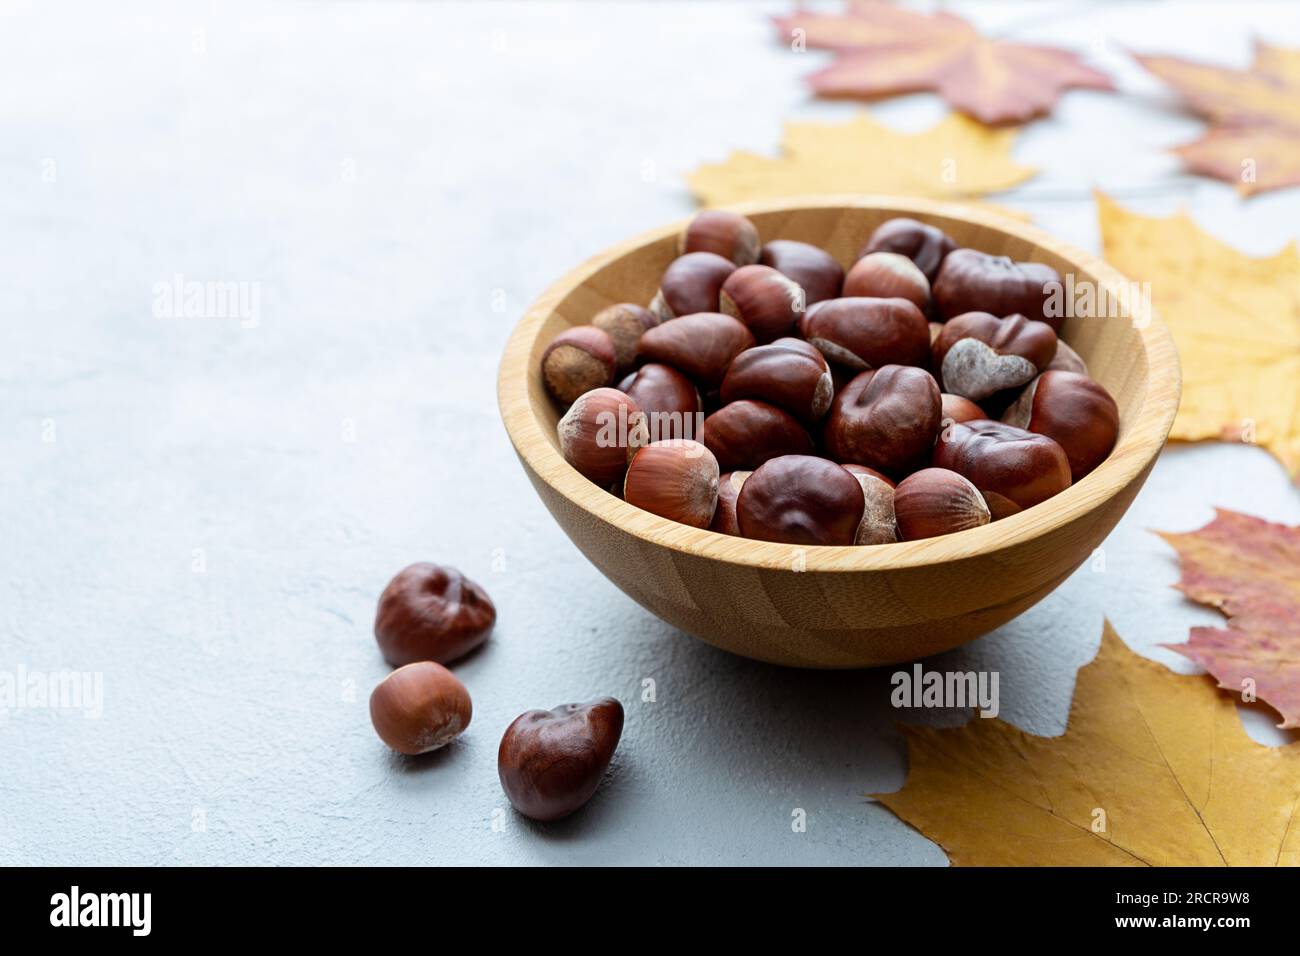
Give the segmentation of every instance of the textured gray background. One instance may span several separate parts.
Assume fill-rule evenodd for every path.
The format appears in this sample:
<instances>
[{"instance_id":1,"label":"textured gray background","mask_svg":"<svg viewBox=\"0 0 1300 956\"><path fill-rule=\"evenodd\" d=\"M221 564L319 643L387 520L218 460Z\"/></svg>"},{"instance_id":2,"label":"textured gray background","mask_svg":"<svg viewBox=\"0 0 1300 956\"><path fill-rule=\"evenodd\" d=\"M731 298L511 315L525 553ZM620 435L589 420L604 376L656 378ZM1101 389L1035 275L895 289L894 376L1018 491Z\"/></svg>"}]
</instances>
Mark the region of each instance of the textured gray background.
<instances>
[{"instance_id":1,"label":"textured gray background","mask_svg":"<svg viewBox=\"0 0 1300 956\"><path fill-rule=\"evenodd\" d=\"M607 244L690 211L682 174L735 148L771 151L784 118L849 116L852 105L810 103L798 81L821 57L793 55L774 41L763 15L785 4L215 4L0 2L1 294L4 342L0 355L0 668L103 672L103 717L43 709L0 710L0 863L946 863L942 851L863 795L901 786L906 763L888 703L888 672L804 673L738 660L670 630L609 585L564 538L533 494L499 424L494 395L496 357L517 315L550 280ZM1187 204L1218 235L1260 254L1295 236L1300 189L1240 202L1228 186L1183 176L1163 147L1191 138L1201 126L1122 54L1128 46L1245 63L1252 32L1298 46L1300 23L1288 4L981 4L971 14L996 33L1086 47L1131 95L1069 94L1055 116L1026 128L1015 155L1045 171L1005 200L1072 243L1096 247L1093 183L1149 213ZM1063 731L1076 669L1092 657L1107 614L1129 644L1184 671L1188 664L1153 644L1185 640L1188 625L1218 619L1171 591L1177 561L1147 529L1194 529L1217 504L1296 523L1300 504L1281 469L1258 448L1206 446L1167 451L1135 507L1107 542L1104 574L1085 568L1029 614L932 666L1000 670L1003 717L1039 734ZM456 564L490 590L499 608L499 628L486 650L456 668L475 698L474 722L460 743L428 759L397 759L373 737L365 704L386 670L369 635L376 597L391 573L420 558ZM561 825L541 828L509 812L495 777L499 733L520 710L601 694L623 698L628 723L612 776L588 809ZM175 276L260 283L261 321L155 318L152 287ZM932 96L884 102L876 114L903 128L922 129L944 113ZM1248 716L1253 733L1274 741L1268 712ZM807 810L807 833L791 832L793 809ZM640 701L644 679L655 680L657 702Z\"/></svg>"}]
</instances>

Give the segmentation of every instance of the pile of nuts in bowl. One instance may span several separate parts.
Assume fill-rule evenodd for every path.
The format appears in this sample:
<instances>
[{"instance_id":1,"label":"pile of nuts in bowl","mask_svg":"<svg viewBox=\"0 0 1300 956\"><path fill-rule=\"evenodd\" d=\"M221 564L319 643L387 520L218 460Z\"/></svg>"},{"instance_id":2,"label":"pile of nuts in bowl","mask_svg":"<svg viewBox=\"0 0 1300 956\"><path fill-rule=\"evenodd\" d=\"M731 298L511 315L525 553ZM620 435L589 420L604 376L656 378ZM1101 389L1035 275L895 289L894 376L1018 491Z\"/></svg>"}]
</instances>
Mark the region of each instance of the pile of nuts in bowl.
<instances>
[{"instance_id":1,"label":"pile of nuts in bowl","mask_svg":"<svg viewBox=\"0 0 1300 956\"><path fill-rule=\"evenodd\" d=\"M786 239L761 244L755 224L736 212L704 211L689 223L649 305L617 303L554 338L540 358L546 391L564 412L556 428L561 454L580 474L639 508L683 524L747 538L803 545L874 545L932 537L974 528L1039 504L1085 476L1110 455L1120 427L1117 404L1057 333L1061 322L1046 305L1059 274L1050 267L962 248L937 227L904 217L887 220L870 235L847 273L835 258L816 246Z\"/></svg>"}]
</instances>

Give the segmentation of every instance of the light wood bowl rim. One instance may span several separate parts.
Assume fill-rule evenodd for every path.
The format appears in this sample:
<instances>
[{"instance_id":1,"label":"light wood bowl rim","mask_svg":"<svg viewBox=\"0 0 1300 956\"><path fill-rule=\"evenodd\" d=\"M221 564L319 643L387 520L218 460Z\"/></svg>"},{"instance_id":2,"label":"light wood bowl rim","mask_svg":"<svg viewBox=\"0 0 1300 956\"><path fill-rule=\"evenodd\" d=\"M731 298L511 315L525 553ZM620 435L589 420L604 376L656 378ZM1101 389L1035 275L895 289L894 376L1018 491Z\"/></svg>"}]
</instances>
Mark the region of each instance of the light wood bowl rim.
<instances>
[{"instance_id":1,"label":"light wood bowl rim","mask_svg":"<svg viewBox=\"0 0 1300 956\"><path fill-rule=\"evenodd\" d=\"M1164 445L1179 404L1180 370L1172 336L1156 313L1139 332L1147 356L1148 378L1138 415L1126 428L1109 458L1078 483L1036 507L983 527L934 538L876 546L801 546L755 541L689 527L654 515L630 505L587 480L565 462L540 425L528 397L529 360L544 322L569 294L612 261L681 231L690 216L622 241L585 261L550 286L526 311L509 338L499 368L498 399L503 422L517 453L539 478L583 511L648 543L679 552L745 567L789 570L795 552L802 552L806 572L860 572L922 567L988 555L1048 534L1099 509L1141 475ZM869 208L900 216L952 218L1007 233L1061 257L1093 275L1127 302L1128 279L1099 257L1057 240L1033 225L981 208L910 197L859 195L802 197L723 206L747 215L830 208Z\"/></svg>"}]
</instances>

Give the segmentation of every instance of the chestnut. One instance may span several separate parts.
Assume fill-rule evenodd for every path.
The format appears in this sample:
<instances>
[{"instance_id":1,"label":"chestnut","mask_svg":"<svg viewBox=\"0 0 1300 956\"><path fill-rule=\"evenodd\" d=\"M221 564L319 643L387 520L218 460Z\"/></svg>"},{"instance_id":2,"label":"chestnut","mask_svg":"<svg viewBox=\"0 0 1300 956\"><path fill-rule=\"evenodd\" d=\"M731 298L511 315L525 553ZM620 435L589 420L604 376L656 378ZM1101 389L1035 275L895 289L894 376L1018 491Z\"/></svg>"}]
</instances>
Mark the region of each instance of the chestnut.
<instances>
[{"instance_id":1,"label":"chestnut","mask_svg":"<svg viewBox=\"0 0 1300 956\"><path fill-rule=\"evenodd\" d=\"M933 366L939 373L945 391L977 401L1007 389L1025 385L1045 368L1057 349L1056 333L1046 323L1028 320L1022 315L1016 314L1001 318L986 312L970 312L953 318L947 322L933 344Z\"/></svg>"},{"instance_id":2,"label":"chestnut","mask_svg":"<svg viewBox=\"0 0 1300 956\"><path fill-rule=\"evenodd\" d=\"M881 251L870 253L859 259L849 270L843 283L843 296L851 297L904 298L916 305L922 312L928 312L931 298L930 283L923 272L907 257L897 253Z\"/></svg>"},{"instance_id":3,"label":"chestnut","mask_svg":"<svg viewBox=\"0 0 1300 956\"><path fill-rule=\"evenodd\" d=\"M548 711L532 709L516 718L505 731L498 750L498 769L501 785L512 806L523 815L539 821L553 821L569 815L587 803L598 788L620 740L624 719L623 706L615 699L607 697L580 704L566 704Z\"/></svg>"},{"instance_id":4,"label":"chestnut","mask_svg":"<svg viewBox=\"0 0 1300 956\"><path fill-rule=\"evenodd\" d=\"M857 478L864 494L864 513L855 536L855 545L870 545L891 543L898 540L894 506L895 483L884 475L868 467L850 463L842 466Z\"/></svg>"},{"instance_id":5,"label":"chestnut","mask_svg":"<svg viewBox=\"0 0 1300 956\"><path fill-rule=\"evenodd\" d=\"M859 371L891 364L920 366L928 364L930 353L929 329L925 317L914 304L904 299L858 297L829 300L811 307L801 320L800 330L804 338L822 352L828 360Z\"/></svg>"},{"instance_id":6,"label":"chestnut","mask_svg":"<svg viewBox=\"0 0 1300 956\"><path fill-rule=\"evenodd\" d=\"M1061 316L1047 316L1045 306L1051 292L1050 283L1060 283L1060 276L1054 268L1042 263L1016 262L1005 256L993 256L976 250L963 248L948 253L932 287L933 300L939 316L945 320L967 312L983 310L1001 317L1019 313L1032 320L1046 322L1055 331L1059 329Z\"/></svg>"},{"instance_id":7,"label":"chestnut","mask_svg":"<svg viewBox=\"0 0 1300 956\"><path fill-rule=\"evenodd\" d=\"M713 518L708 529L726 535L739 536L740 532L736 515L736 502L740 491L745 481L752 472L743 470L729 472L722 475L719 480L717 504Z\"/></svg>"},{"instance_id":8,"label":"chestnut","mask_svg":"<svg viewBox=\"0 0 1300 956\"><path fill-rule=\"evenodd\" d=\"M417 755L443 747L467 728L473 715L471 697L462 682L443 666L431 661L418 661L401 667L389 674L372 692L369 702L371 721L380 739L394 751L407 755Z\"/></svg>"},{"instance_id":9,"label":"chestnut","mask_svg":"<svg viewBox=\"0 0 1300 956\"><path fill-rule=\"evenodd\" d=\"M580 396L557 423L557 438L562 457L581 474L599 485L606 486L621 479L631 455L636 449L648 443L648 432L644 415L636 402L621 391L611 388L597 388Z\"/></svg>"},{"instance_id":10,"label":"chestnut","mask_svg":"<svg viewBox=\"0 0 1300 956\"><path fill-rule=\"evenodd\" d=\"M756 226L746 217L734 212L723 210L705 210L696 214L683 230L678 239L678 255L703 251L723 256L739 266L745 266L758 262L760 247L760 239Z\"/></svg>"},{"instance_id":11,"label":"chestnut","mask_svg":"<svg viewBox=\"0 0 1300 956\"><path fill-rule=\"evenodd\" d=\"M1087 375L1088 371L1086 363L1078 353L1068 343L1058 338L1056 354L1048 365L1045 370L1074 372Z\"/></svg>"},{"instance_id":12,"label":"chestnut","mask_svg":"<svg viewBox=\"0 0 1300 956\"><path fill-rule=\"evenodd\" d=\"M629 504L670 520L698 528L707 527L712 519L718 495L719 467L715 456L707 447L693 440L675 439L654 442L636 452L628 467L623 489L623 498Z\"/></svg>"},{"instance_id":13,"label":"chestnut","mask_svg":"<svg viewBox=\"0 0 1300 956\"><path fill-rule=\"evenodd\" d=\"M724 281L737 267L731 260L710 252L690 252L675 259L666 269L661 279L658 290L648 309L661 321L693 313L716 312L719 308L719 292Z\"/></svg>"},{"instance_id":14,"label":"chestnut","mask_svg":"<svg viewBox=\"0 0 1300 956\"><path fill-rule=\"evenodd\" d=\"M1068 458L1060 445L1050 438L996 421L976 420L963 423L956 423L945 429L942 438L935 446L931 460L933 466L954 471L969 479L987 498L991 493L1001 496L1020 509L1029 508L1066 489L1072 481Z\"/></svg>"},{"instance_id":15,"label":"chestnut","mask_svg":"<svg viewBox=\"0 0 1300 956\"><path fill-rule=\"evenodd\" d=\"M798 284L804 291L805 307L810 307L818 302L839 297L844 279L844 270L836 259L824 250L812 244L791 240L775 240L763 245L760 256L760 262L777 270Z\"/></svg>"},{"instance_id":16,"label":"chestnut","mask_svg":"<svg viewBox=\"0 0 1300 956\"><path fill-rule=\"evenodd\" d=\"M582 394L592 389L612 384L617 368L616 350L612 339L607 332L590 325L569 328L557 335L543 353L541 361L542 378L548 393L563 406L568 406Z\"/></svg>"},{"instance_id":17,"label":"chestnut","mask_svg":"<svg viewBox=\"0 0 1300 956\"><path fill-rule=\"evenodd\" d=\"M788 455L771 459L755 470L745 481L738 496L736 510L741 534L747 538L801 545L853 545L861 523L865 504L862 487L856 477L839 465L821 458L802 455Z\"/></svg>"},{"instance_id":18,"label":"chestnut","mask_svg":"<svg viewBox=\"0 0 1300 956\"><path fill-rule=\"evenodd\" d=\"M1077 482L1100 464L1113 449L1119 431L1119 413L1115 401L1101 385L1085 375L1073 372L1049 370L1041 374L1028 385L1002 418L1004 422L1053 439L1063 448L1069 460L1073 482Z\"/></svg>"},{"instance_id":19,"label":"chestnut","mask_svg":"<svg viewBox=\"0 0 1300 956\"><path fill-rule=\"evenodd\" d=\"M941 394L942 418L946 427L948 423L969 421L979 419L985 419L989 417L979 405L961 396L945 392Z\"/></svg>"},{"instance_id":20,"label":"chestnut","mask_svg":"<svg viewBox=\"0 0 1300 956\"><path fill-rule=\"evenodd\" d=\"M591 325L607 333L614 347L617 373L625 373L634 367L639 342L644 331L659 324L658 318L646 308L632 303L620 303L604 308L592 318Z\"/></svg>"},{"instance_id":21,"label":"chestnut","mask_svg":"<svg viewBox=\"0 0 1300 956\"><path fill-rule=\"evenodd\" d=\"M900 539L906 541L939 536L989 524L991 518L989 508L978 489L968 479L953 471L933 467L914 472L899 483L894 495L894 510Z\"/></svg>"},{"instance_id":22,"label":"chestnut","mask_svg":"<svg viewBox=\"0 0 1300 956\"><path fill-rule=\"evenodd\" d=\"M808 424L819 421L828 410L834 393L833 380L829 366L822 354L807 342L793 338L783 338L767 345L761 345L740 353L732 362L722 383L720 395L724 404L743 399L761 400L781 408Z\"/></svg>"},{"instance_id":23,"label":"chestnut","mask_svg":"<svg viewBox=\"0 0 1300 956\"><path fill-rule=\"evenodd\" d=\"M705 419L703 441L716 458L720 470L754 469L768 460L781 455L810 455L814 449L813 439L800 423L786 411L764 402L745 399L728 403Z\"/></svg>"},{"instance_id":24,"label":"chestnut","mask_svg":"<svg viewBox=\"0 0 1300 956\"><path fill-rule=\"evenodd\" d=\"M774 268L758 264L741 267L727 277L720 289L720 311L741 320L750 330L759 344L769 343L792 333L799 318L805 310L804 292L798 284Z\"/></svg>"},{"instance_id":25,"label":"chestnut","mask_svg":"<svg viewBox=\"0 0 1300 956\"><path fill-rule=\"evenodd\" d=\"M408 566L391 579L380 596L374 626L374 635L384 659L395 667L419 661L450 662L467 654L485 642L497 619L494 604L483 589L454 568L421 562Z\"/></svg>"},{"instance_id":26,"label":"chestnut","mask_svg":"<svg viewBox=\"0 0 1300 956\"><path fill-rule=\"evenodd\" d=\"M941 396L937 383L926 370L907 366L888 365L860 373L834 399L824 430L824 442L830 455L838 461L862 464L890 475L904 474L929 456L942 422Z\"/></svg>"},{"instance_id":27,"label":"chestnut","mask_svg":"<svg viewBox=\"0 0 1300 956\"><path fill-rule=\"evenodd\" d=\"M713 390L720 385L731 362L739 354L755 344L754 336L743 323L733 317L714 312L703 312L684 316L649 329L642 337L638 356L644 361L666 364L685 374L704 389Z\"/></svg>"},{"instance_id":28,"label":"chestnut","mask_svg":"<svg viewBox=\"0 0 1300 956\"><path fill-rule=\"evenodd\" d=\"M645 416L650 441L668 438L697 438L702 431L702 401L699 391L687 377L670 366L657 363L648 363L622 380L618 387L640 407Z\"/></svg>"},{"instance_id":29,"label":"chestnut","mask_svg":"<svg viewBox=\"0 0 1300 956\"><path fill-rule=\"evenodd\" d=\"M904 255L917 265L929 283L933 283L946 256L958 247L956 242L936 227L904 216L888 220L877 227L858 254L859 259L876 252L889 252Z\"/></svg>"}]
</instances>

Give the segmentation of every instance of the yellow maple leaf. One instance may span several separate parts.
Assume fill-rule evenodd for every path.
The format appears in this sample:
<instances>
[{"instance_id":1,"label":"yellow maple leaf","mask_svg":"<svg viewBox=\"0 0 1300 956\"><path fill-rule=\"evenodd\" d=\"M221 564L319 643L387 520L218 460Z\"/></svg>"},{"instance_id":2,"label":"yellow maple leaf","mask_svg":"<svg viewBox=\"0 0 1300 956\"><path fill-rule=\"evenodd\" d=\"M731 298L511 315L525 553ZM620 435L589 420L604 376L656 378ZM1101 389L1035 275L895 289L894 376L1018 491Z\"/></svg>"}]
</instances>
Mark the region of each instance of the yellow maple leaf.
<instances>
[{"instance_id":1,"label":"yellow maple leaf","mask_svg":"<svg viewBox=\"0 0 1300 956\"><path fill-rule=\"evenodd\" d=\"M1033 736L997 719L975 718L960 728L905 728L911 767L904 787L896 793L874 795L889 809L943 847L955 865L1300 865L1300 743L1274 749L1254 742L1244 732L1232 696L1221 694L1206 676L1181 676L1130 651L1107 623L1096 659L1079 671L1066 733L1056 739Z\"/></svg>"},{"instance_id":2,"label":"yellow maple leaf","mask_svg":"<svg viewBox=\"0 0 1300 956\"><path fill-rule=\"evenodd\" d=\"M1251 258L1202 231L1185 212L1159 219L1130 212L1098 192L1098 208L1105 258L1135 281L1150 283L1151 301L1171 330L1180 354L1183 379L1182 402L1170 436L1182 440L1254 441L1271 451L1294 477L1300 477L1300 254L1293 243L1269 258Z\"/></svg>"},{"instance_id":3,"label":"yellow maple leaf","mask_svg":"<svg viewBox=\"0 0 1300 956\"><path fill-rule=\"evenodd\" d=\"M1010 154L1018 131L1014 129L990 129L962 115L952 113L930 129L917 133L898 132L862 113L846 123L820 122L786 122L779 158L738 151L722 163L702 165L687 177L690 188L703 205L718 206L759 199L815 194L886 193L963 200L1010 188L1035 175L1035 169L1015 163Z\"/></svg>"}]
</instances>

